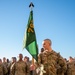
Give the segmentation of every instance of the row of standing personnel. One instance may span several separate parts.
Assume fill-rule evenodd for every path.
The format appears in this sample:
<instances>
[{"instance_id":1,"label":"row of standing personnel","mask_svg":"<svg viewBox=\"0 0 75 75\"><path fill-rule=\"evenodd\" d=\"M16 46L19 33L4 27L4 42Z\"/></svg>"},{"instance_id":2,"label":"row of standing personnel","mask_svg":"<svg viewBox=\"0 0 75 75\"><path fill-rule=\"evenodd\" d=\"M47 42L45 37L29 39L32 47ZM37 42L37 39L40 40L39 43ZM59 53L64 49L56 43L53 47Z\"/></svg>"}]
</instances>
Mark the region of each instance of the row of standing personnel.
<instances>
[{"instance_id":1,"label":"row of standing personnel","mask_svg":"<svg viewBox=\"0 0 75 75\"><path fill-rule=\"evenodd\" d=\"M8 59L6 60L5 56L3 59L3 63L1 59L0 60L0 75L30 75L30 69L29 71L30 67L29 69L31 62L29 62L29 57L25 56L23 61L23 55L21 54L19 54L19 60L17 61L16 57L12 57L12 59L10 63Z\"/></svg>"},{"instance_id":2,"label":"row of standing personnel","mask_svg":"<svg viewBox=\"0 0 75 75\"><path fill-rule=\"evenodd\" d=\"M35 73L33 74L35 75L75 75L75 62L71 56L68 62L60 55L61 54L56 52L52 49L51 45L52 47L52 43L50 39L46 39L44 40L43 40L42 44L43 46L42 51L38 56L38 62L34 62L36 63L32 66L30 64L28 60L28 62L24 61L23 60L23 55L21 54L19 54L19 59L17 62L15 57L13 60L13 63L7 66L7 63L2 63L1 58L0 61L0 75L32 75L32 71L33 69ZM41 68L40 70L37 68L40 68L41 64L44 66L44 72L43 70L41 74L40 73ZM37 71L38 69L38 73Z\"/></svg>"},{"instance_id":3,"label":"row of standing personnel","mask_svg":"<svg viewBox=\"0 0 75 75\"><path fill-rule=\"evenodd\" d=\"M70 60L72 60L68 62L66 61L65 60L60 54L60 53L55 52L52 48L52 43L50 39L46 39L42 42L44 50L39 54L38 62L38 66L39 64L43 64L44 65L44 69L46 72L42 74L45 75L75 75L75 62L71 57Z\"/></svg>"}]
</instances>

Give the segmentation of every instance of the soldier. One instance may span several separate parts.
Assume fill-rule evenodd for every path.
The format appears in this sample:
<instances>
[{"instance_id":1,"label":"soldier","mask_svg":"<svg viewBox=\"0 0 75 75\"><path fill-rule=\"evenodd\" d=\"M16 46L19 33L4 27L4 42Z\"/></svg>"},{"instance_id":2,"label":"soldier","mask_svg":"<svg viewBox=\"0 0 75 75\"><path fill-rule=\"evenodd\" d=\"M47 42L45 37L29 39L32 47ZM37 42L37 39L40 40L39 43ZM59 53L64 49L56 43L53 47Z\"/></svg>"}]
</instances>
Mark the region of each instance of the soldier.
<instances>
[{"instance_id":1,"label":"soldier","mask_svg":"<svg viewBox=\"0 0 75 75\"><path fill-rule=\"evenodd\" d=\"M8 72L7 71L6 67L2 64L2 60L0 58L0 75L4 75Z\"/></svg>"},{"instance_id":2,"label":"soldier","mask_svg":"<svg viewBox=\"0 0 75 75\"><path fill-rule=\"evenodd\" d=\"M67 75L75 75L75 63L73 58L71 57L69 57L69 62L67 64Z\"/></svg>"},{"instance_id":3,"label":"soldier","mask_svg":"<svg viewBox=\"0 0 75 75\"><path fill-rule=\"evenodd\" d=\"M57 54L54 50L53 51L51 47L52 43L50 39L45 39L42 44L43 44L44 51L43 52L41 56L41 52L38 57L38 61L39 65L42 64L43 64L42 69L44 65L43 75L64 75L64 73L66 69L66 64L64 60L58 52Z\"/></svg>"},{"instance_id":4,"label":"soldier","mask_svg":"<svg viewBox=\"0 0 75 75\"><path fill-rule=\"evenodd\" d=\"M13 67L17 60L16 61L16 57L12 57L12 61L10 67L10 75L14 74L13 73Z\"/></svg>"},{"instance_id":5,"label":"soldier","mask_svg":"<svg viewBox=\"0 0 75 75\"><path fill-rule=\"evenodd\" d=\"M19 54L19 59L14 65L12 69L12 75L27 75L29 72L27 64L22 60L23 56L22 54Z\"/></svg>"},{"instance_id":6,"label":"soldier","mask_svg":"<svg viewBox=\"0 0 75 75\"><path fill-rule=\"evenodd\" d=\"M8 71L8 67L7 69L8 66L7 61L5 57L3 57L3 65L6 67L7 71ZM4 74L7 75L9 74ZM8 73L8 72L7 72L7 73Z\"/></svg>"},{"instance_id":7,"label":"soldier","mask_svg":"<svg viewBox=\"0 0 75 75\"><path fill-rule=\"evenodd\" d=\"M29 60L29 57L25 56L24 58L24 62L27 64L29 71L29 73L26 75L30 75L30 63L31 64Z\"/></svg>"},{"instance_id":8,"label":"soldier","mask_svg":"<svg viewBox=\"0 0 75 75\"><path fill-rule=\"evenodd\" d=\"M7 60L7 68L8 72L7 75L11 74L10 73L10 62L8 58Z\"/></svg>"}]
</instances>

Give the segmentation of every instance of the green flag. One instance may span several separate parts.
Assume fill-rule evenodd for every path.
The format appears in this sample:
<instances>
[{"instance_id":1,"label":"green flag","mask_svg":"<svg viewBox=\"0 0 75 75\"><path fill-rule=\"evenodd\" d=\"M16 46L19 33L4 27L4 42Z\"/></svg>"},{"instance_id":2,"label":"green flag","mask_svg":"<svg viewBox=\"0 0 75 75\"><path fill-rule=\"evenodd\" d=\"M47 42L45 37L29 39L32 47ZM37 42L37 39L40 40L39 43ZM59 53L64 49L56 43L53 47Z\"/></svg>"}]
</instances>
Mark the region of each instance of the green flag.
<instances>
[{"instance_id":1,"label":"green flag","mask_svg":"<svg viewBox=\"0 0 75 75\"><path fill-rule=\"evenodd\" d=\"M38 50L36 38L34 27L33 20L33 11L31 10L30 12L30 16L29 17L27 26L24 37L23 44L23 49L26 48L27 50L37 62L38 59L37 57L38 55Z\"/></svg>"}]
</instances>

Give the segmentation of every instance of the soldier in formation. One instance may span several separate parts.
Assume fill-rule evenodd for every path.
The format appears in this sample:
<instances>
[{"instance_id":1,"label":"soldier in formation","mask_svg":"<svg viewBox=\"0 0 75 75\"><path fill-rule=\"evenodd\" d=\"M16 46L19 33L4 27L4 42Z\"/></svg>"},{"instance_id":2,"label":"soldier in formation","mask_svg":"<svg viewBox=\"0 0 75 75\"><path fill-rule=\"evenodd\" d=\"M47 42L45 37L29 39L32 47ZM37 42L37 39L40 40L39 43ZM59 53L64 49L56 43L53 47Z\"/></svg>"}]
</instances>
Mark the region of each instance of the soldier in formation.
<instances>
[{"instance_id":1,"label":"soldier in formation","mask_svg":"<svg viewBox=\"0 0 75 75\"><path fill-rule=\"evenodd\" d=\"M4 64L3 65L1 58L0 60L0 75L6 75L7 73L7 69Z\"/></svg>"},{"instance_id":2,"label":"soldier in formation","mask_svg":"<svg viewBox=\"0 0 75 75\"><path fill-rule=\"evenodd\" d=\"M12 59L10 67L10 75L13 75L13 67L17 60L16 57L12 57Z\"/></svg>"},{"instance_id":3,"label":"soldier in formation","mask_svg":"<svg viewBox=\"0 0 75 75\"><path fill-rule=\"evenodd\" d=\"M69 57L69 60L67 64L67 69L66 74L69 75L75 75L75 62L73 58L71 57Z\"/></svg>"},{"instance_id":4,"label":"soldier in formation","mask_svg":"<svg viewBox=\"0 0 75 75\"><path fill-rule=\"evenodd\" d=\"M29 57L25 56L24 59L24 61L27 65L29 72L29 73L26 74L29 75L30 75L30 63L31 64L29 60Z\"/></svg>"},{"instance_id":5,"label":"soldier in formation","mask_svg":"<svg viewBox=\"0 0 75 75\"><path fill-rule=\"evenodd\" d=\"M30 72L29 71L27 64L22 60L23 56L22 54L19 54L19 59L14 65L12 69L12 75L26 75Z\"/></svg>"}]
</instances>

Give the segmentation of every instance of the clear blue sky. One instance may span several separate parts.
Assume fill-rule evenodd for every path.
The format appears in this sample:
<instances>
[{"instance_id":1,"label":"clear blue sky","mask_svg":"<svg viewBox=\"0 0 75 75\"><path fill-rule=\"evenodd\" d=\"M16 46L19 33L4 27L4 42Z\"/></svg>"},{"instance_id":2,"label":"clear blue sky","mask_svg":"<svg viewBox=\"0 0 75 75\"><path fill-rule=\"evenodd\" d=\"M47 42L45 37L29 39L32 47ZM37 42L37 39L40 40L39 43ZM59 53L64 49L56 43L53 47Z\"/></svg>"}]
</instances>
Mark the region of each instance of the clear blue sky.
<instances>
[{"instance_id":1,"label":"clear blue sky","mask_svg":"<svg viewBox=\"0 0 75 75\"><path fill-rule=\"evenodd\" d=\"M60 52L60 53L64 58L68 58L70 56L75 57L75 0L0 0L0 58L6 57L7 58L11 59L11 57L15 56L17 57L19 53L21 53L25 56L29 56L31 60L31 56L26 50L25 48L22 52L23 39L24 35L24 32L27 24L30 11L29 7L28 7L31 1L33 2L35 6L33 10L34 24L34 26L36 34L37 42L39 47L39 51L40 53L40 49L42 46L42 41L46 38L48 38L52 40L52 46L53 50L57 51L55 52Z\"/></svg>"}]
</instances>

